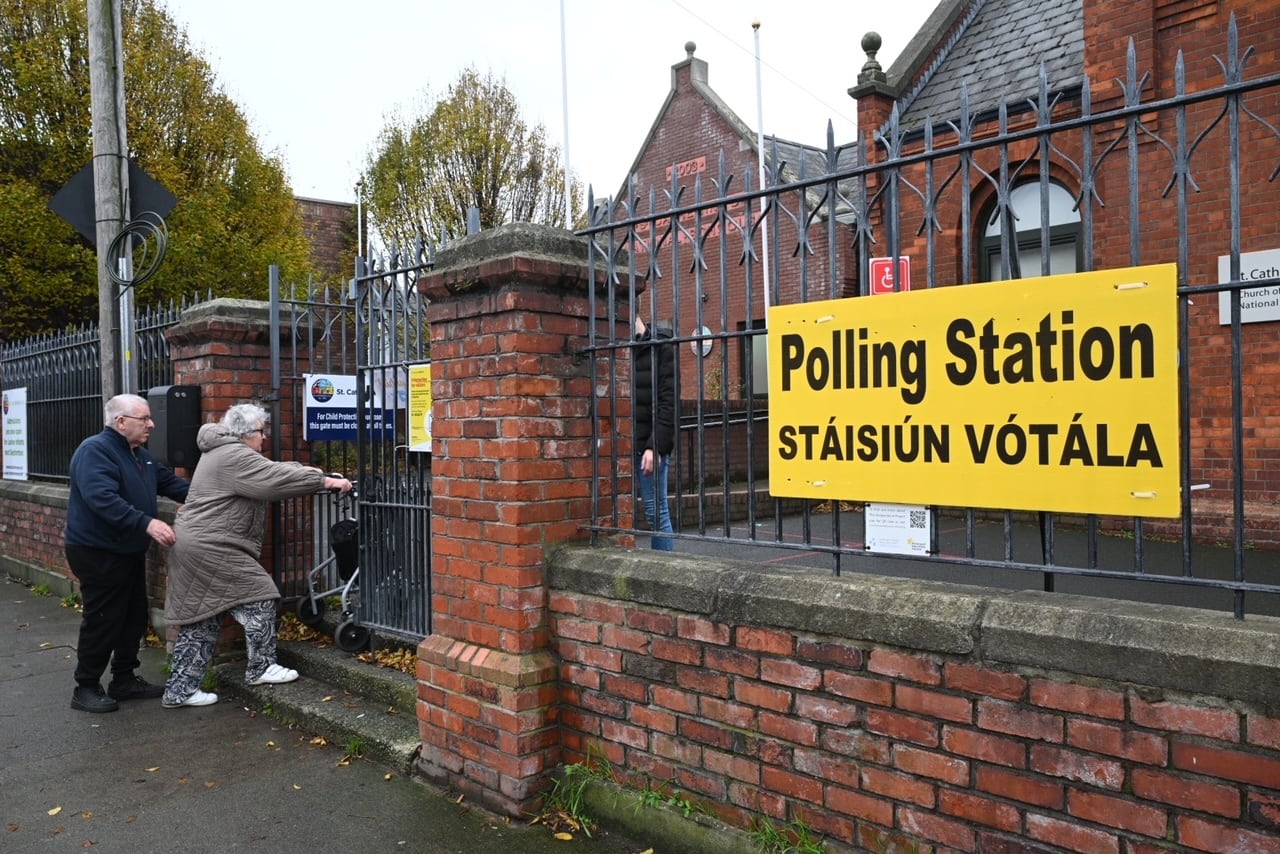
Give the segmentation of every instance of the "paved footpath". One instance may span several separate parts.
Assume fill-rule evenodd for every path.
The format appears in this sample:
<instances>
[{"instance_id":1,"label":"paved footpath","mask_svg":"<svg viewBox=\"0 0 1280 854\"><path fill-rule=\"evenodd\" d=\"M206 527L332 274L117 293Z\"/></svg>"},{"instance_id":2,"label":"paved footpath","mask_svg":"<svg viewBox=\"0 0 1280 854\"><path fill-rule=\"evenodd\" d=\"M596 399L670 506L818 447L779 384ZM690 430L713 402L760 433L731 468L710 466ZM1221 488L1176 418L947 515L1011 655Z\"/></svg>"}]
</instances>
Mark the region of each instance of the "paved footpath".
<instances>
[{"instance_id":1,"label":"paved footpath","mask_svg":"<svg viewBox=\"0 0 1280 854\"><path fill-rule=\"evenodd\" d=\"M329 852L453 854L516 852L523 854L636 854L648 847L610 834L559 842L546 829L504 820L455 802L436 789L392 774L385 767L361 759L345 762L342 745L323 745L225 696L216 706L165 710L157 699L125 702L117 713L91 714L70 709L79 615L52 597L39 596L23 585L0 578L0 851L8 853L93 851L107 854L234 852ZM140 674L154 683L164 680L164 651L145 649Z\"/></svg>"}]
</instances>

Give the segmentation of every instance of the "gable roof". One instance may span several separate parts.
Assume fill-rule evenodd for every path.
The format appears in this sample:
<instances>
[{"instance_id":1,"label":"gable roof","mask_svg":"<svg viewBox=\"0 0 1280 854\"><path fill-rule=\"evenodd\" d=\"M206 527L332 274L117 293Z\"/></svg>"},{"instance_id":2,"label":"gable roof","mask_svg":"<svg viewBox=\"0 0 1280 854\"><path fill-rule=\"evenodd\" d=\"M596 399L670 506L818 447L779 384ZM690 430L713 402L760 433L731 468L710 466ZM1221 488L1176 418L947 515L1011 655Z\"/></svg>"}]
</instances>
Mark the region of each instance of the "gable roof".
<instances>
[{"instance_id":1,"label":"gable roof","mask_svg":"<svg viewBox=\"0 0 1280 854\"><path fill-rule=\"evenodd\" d=\"M961 115L961 91L967 91L969 111L980 114L997 110L1002 96L1010 108L1018 109L1038 93L1040 70L1043 64L1050 92L1074 90L1084 82L1084 23L1083 0L943 0L887 73L889 85L899 92L899 131L920 132L928 121L943 122Z\"/></svg>"},{"instance_id":2,"label":"gable roof","mask_svg":"<svg viewBox=\"0 0 1280 854\"><path fill-rule=\"evenodd\" d=\"M679 72L688 66L690 86L739 138L742 145L759 155L756 131L736 114L709 84L707 61L694 57L696 44L691 41L685 43L686 59L671 66L671 88L649 129L627 173L628 177L636 173L645 154L654 140L669 111L678 92ZM773 167L775 154L781 166L780 182L789 183L805 178L812 178L829 173L826 148L791 141L765 134L763 160L767 166ZM851 169L859 163L857 144L835 146L837 171ZM847 197L856 189L856 182L849 180L840 183L840 192ZM628 181L625 177L615 199L625 196Z\"/></svg>"}]
</instances>

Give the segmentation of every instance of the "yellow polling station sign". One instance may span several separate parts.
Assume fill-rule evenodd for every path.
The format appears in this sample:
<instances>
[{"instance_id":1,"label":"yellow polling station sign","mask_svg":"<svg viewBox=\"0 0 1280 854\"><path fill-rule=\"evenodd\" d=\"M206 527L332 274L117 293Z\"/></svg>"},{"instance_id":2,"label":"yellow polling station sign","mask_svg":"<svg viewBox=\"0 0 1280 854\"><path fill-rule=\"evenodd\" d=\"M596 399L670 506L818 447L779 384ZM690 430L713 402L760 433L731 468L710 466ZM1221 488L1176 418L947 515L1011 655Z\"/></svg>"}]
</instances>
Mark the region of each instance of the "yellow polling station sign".
<instances>
[{"instance_id":1,"label":"yellow polling station sign","mask_svg":"<svg viewBox=\"0 0 1280 854\"><path fill-rule=\"evenodd\" d=\"M771 490L776 496L1155 517L1180 516L1176 265L1166 264L772 307L768 316Z\"/></svg>"}]
</instances>

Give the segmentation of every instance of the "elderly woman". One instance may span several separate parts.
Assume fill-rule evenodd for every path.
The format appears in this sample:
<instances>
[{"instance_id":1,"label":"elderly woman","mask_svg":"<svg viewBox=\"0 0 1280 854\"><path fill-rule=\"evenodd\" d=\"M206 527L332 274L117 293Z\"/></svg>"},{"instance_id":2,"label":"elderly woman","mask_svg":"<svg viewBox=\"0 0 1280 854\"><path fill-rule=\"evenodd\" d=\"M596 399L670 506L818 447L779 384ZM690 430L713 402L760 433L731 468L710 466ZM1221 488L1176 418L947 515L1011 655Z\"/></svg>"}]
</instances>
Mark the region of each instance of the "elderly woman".
<instances>
[{"instance_id":1,"label":"elderly woman","mask_svg":"<svg viewBox=\"0 0 1280 854\"><path fill-rule=\"evenodd\" d=\"M192 480L190 491L174 525L176 541L170 552L165 620L180 627L173 653L172 670L161 701L165 708L215 704L218 696L200 689L219 637L224 615L229 612L244 628L248 657L245 677L249 685L283 683L295 680L298 672L276 664L276 605L280 595L272 578L258 562L264 535L267 502L326 490L350 491L351 483L344 478L326 476L322 471L294 462L273 462L262 456L268 413L255 403L231 406L219 423L202 425L196 441L202 454Z\"/></svg>"}]
</instances>

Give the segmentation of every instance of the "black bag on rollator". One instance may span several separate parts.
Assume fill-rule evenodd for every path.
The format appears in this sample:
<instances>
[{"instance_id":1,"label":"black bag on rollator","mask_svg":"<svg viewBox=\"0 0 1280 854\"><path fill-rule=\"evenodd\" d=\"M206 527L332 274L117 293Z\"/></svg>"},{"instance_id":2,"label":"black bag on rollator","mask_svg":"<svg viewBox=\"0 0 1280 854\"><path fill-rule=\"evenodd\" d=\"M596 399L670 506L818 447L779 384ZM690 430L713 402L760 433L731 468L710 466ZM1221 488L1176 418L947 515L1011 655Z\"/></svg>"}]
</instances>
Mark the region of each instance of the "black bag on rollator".
<instances>
[{"instance_id":1,"label":"black bag on rollator","mask_svg":"<svg viewBox=\"0 0 1280 854\"><path fill-rule=\"evenodd\" d=\"M342 519L333 524L330 531L330 544L336 559L337 568L340 577L343 582L350 580L358 568L359 562L359 529L358 522L353 519Z\"/></svg>"}]
</instances>

